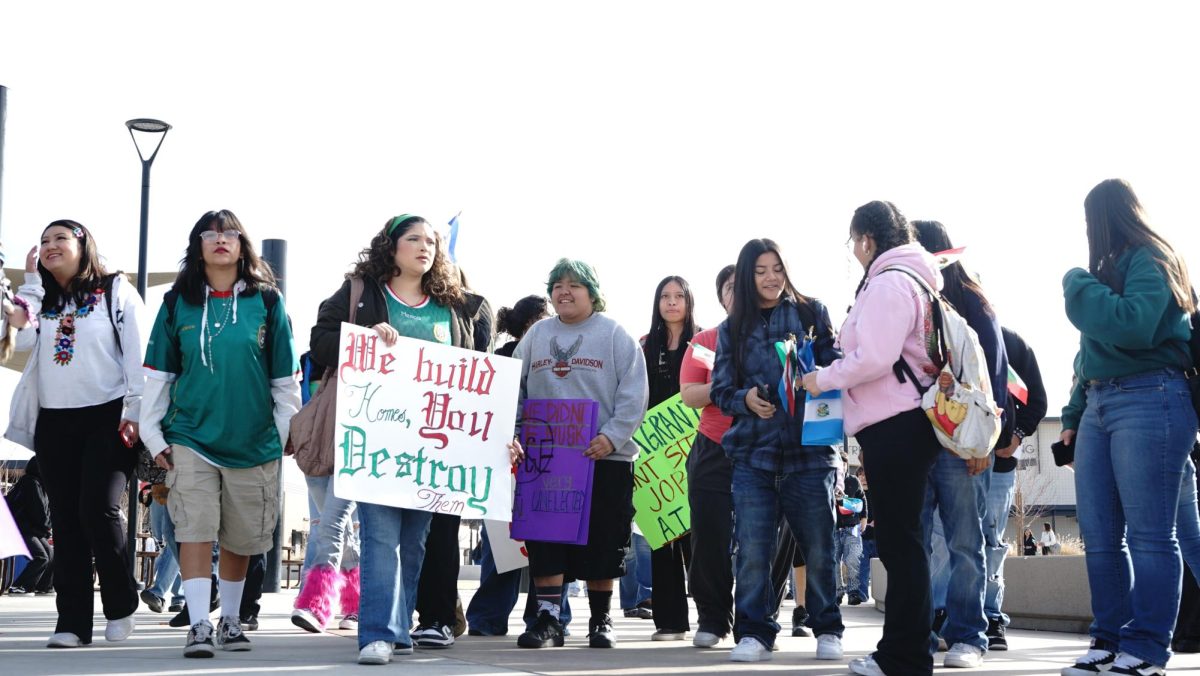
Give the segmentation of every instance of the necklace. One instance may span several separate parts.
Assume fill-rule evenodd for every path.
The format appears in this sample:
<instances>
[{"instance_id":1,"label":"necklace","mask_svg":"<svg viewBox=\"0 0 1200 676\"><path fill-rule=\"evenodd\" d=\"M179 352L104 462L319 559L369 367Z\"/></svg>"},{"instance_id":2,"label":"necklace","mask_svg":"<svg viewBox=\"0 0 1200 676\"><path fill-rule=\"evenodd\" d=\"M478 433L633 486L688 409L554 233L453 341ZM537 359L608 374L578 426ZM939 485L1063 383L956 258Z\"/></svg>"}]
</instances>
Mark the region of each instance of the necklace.
<instances>
[{"instance_id":1,"label":"necklace","mask_svg":"<svg viewBox=\"0 0 1200 676\"><path fill-rule=\"evenodd\" d=\"M213 360L212 341L220 335L228 324L232 314L233 298L231 297L226 300L223 311L217 312L222 316L214 322L210 316L209 321L210 326L206 329L206 349L211 372Z\"/></svg>"},{"instance_id":2,"label":"necklace","mask_svg":"<svg viewBox=\"0 0 1200 676\"><path fill-rule=\"evenodd\" d=\"M42 317L49 320L57 320L54 345L55 353L53 359L55 364L62 366L68 365L73 359L76 332L75 319L89 316L104 296L104 289L95 289L82 306L69 313L65 312L65 307L40 313Z\"/></svg>"}]
</instances>

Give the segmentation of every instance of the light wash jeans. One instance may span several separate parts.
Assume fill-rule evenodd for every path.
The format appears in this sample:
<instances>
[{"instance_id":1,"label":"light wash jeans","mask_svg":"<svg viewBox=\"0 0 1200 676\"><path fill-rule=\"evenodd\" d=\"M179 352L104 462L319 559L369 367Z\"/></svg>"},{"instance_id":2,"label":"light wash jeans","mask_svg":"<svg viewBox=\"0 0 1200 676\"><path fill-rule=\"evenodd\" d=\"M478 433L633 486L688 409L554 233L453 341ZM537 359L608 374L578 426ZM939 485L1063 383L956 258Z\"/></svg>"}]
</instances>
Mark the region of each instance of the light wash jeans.
<instances>
[{"instance_id":1,"label":"light wash jeans","mask_svg":"<svg viewBox=\"0 0 1200 676\"><path fill-rule=\"evenodd\" d=\"M858 526L838 528L835 534L835 574L838 583L837 594L840 598L850 592L859 594L861 560L863 543ZM845 564L846 574L844 580L841 574L841 564Z\"/></svg>"},{"instance_id":2,"label":"light wash jeans","mask_svg":"<svg viewBox=\"0 0 1200 676\"><path fill-rule=\"evenodd\" d=\"M1002 610L1005 586L1004 577L1004 565L1009 549L1009 545L1004 538L1009 515L1015 492L1016 468L1012 471L999 473L991 472L990 482L987 499L987 514L983 522L987 563L987 575L984 605L985 616L990 620L997 620L1006 627L1011 620Z\"/></svg>"},{"instance_id":3,"label":"light wash jeans","mask_svg":"<svg viewBox=\"0 0 1200 676\"><path fill-rule=\"evenodd\" d=\"M304 568L305 572L314 565L328 565L336 569L352 570L355 566L356 559L344 560L345 546L348 540L353 540L352 514L355 508L355 502L336 497L333 490L333 476L326 477L306 477L310 502L310 537L306 551ZM312 508L314 504L320 506L319 511L314 518Z\"/></svg>"},{"instance_id":4,"label":"light wash jeans","mask_svg":"<svg viewBox=\"0 0 1200 676\"><path fill-rule=\"evenodd\" d=\"M404 647L413 646L410 634L420 571L424 558L426 538L430 527L432 513L363 502L357 504L362 534L361 539L360 584L361 594L358 639L360 649L375 641L384 641Z\"/></svg>"},{"instance_id":5,"label":"light wash jeans","mask_svg":"<svg viewBox=\"0 0 1200 676\"><path fill-rule=\"evenodd\" d=\"M160 599L166 599L168 591L170 592L170 605L184 600L181 588L180 568L175 553L177 546L174 542L174 525L165 506L151 500L149 511L151 533L156 540L160 540L163 544L155 561L154 585L148 590Z\"/></svg>"},{"instance_id":6,"label":"light wash jeans","mask_svg":"<svg viewBox=\"0 0 1200 676\"><path fill-rule=\"evenodd\" d=\"M631 544L625 557L626 573L620 580L619 589L621 606L623 610L633 609L651 597L651 550L648 543L642 535L636 532L631 534Z\"/></svg>"},{"instance_id":7,"label":"light wash jeans","mask_svg":"<svg viewBox=\"0 0 1200 676\"><path fill-rule=\"evenodd\" d=\"M833 488L836 473L833 467L798 472L778 473L756 469L736 460L733 464L732 489L735 518L735 539L737 547L735 597L735 638L753 637L768 648L772 646L780 628L774 617L777 610L777 593L772 582L771 567L776 551L776 532L781 519L786 517L798 546L803 551L807 567L806 607L809 612L808 624L817 636L831 634L841 637L845 628L836 600Z\"/></svg>"},{"instance_id":8,"label":"light wash jeans","mask_svg":"<svg viewBox=\"0 0 1200 676\"><path fill-rule=\"evenodd\" d=\"M987 471L973 477L968 475L966 462L947 451L939 452L930 472L922 520L925 525L925 543L930 552L930 562L933 609L944 608L948 613L941 634L948 644L963 643L988 651L987 621L983 611L986 580L985 540L982 523L987 510L986 501L991 472ZM935 533L938 529L945 535L944 545L936 546ZM930 651L936 651L936 644L931 644ZM939 581L939 576L945 576L945 581Z\"/></svg>"},{"instance_id":9,"label":"light wash jeans","mask_svg":"<svg viewBox=\"0 0 1200 676\"><path fill-rule=\"evenodd\" d=\"M1124 652L1156 665L1165 666L1170 655L1170 643L1179 606L1182 575L1180 546L1176 536L1176 522L1180 507L1180 491L1187 474L1188 457L1196 438L1197 422L1186 381L1180 373L1163 370L1089 384L1085 410L1076 435L1075 478L1080 529L1084 540L1093 615L1090 635L1105 647Z\"/></svg>"}]
</instances>

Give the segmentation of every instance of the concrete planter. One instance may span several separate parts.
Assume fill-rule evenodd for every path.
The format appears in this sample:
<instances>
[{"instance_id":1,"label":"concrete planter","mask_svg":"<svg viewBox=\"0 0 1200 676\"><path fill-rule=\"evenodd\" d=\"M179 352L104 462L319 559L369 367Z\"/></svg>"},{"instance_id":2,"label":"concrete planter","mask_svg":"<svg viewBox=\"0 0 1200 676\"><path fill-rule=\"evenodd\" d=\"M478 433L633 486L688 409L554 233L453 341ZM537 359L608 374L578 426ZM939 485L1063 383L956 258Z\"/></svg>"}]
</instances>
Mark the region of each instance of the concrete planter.
<instances>
[{"instance_id":1,"label":"concrete planter","mask_svg":"<svg viewBox=\"0 0 1200 676\"><path fill-rule=\"evenodd\" d=\"M1092 620L1089 589L1084 555L1064 556L1009 557L1005 563L1005 589L1002 609L1011 619L1010 628L1079 633L1087 633ZM885 607L887 572L879 559L871 559L871 592L876 601L876 608L882 612Z\"/></svg>"}]
</instances>

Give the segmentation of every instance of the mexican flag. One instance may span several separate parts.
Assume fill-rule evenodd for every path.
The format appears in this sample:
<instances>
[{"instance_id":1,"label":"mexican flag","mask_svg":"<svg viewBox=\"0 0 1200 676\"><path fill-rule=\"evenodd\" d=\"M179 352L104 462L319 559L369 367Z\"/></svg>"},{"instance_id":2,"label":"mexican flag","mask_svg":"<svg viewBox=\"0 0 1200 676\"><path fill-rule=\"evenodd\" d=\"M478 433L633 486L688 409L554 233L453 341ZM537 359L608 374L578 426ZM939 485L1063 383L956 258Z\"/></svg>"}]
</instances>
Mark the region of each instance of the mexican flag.
<instances>
[{"instance_id":1,"label":"mexican flag","mask_svg":"<svg viewBox=\"0 0 1200 676\"><path fill-rule=\"evenodd\" d=\"M1007 379L1007 386L1008 390L1012 396L1023 404L1028 404L1028 390L1026 385L1023 381L1010 365L1008 368Z\"/></svg>"}]
</instances>

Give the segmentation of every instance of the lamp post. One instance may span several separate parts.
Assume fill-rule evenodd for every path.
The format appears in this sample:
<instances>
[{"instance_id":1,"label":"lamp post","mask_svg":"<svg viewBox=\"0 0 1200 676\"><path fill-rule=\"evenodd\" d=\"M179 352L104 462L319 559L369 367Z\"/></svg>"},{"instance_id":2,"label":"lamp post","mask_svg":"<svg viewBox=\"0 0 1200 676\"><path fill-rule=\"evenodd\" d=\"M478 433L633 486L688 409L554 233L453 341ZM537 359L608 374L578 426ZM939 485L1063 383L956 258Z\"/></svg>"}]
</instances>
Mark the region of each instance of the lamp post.
<instances>
[{"instance_id":1,"label":"lamp post","mask_svg":"<svg viewBox=\"0 0 1200 676\"><path fill-rule=\"evenodd\" d=\"M150 175L151 167L171 126L160 120L145 118L130 119L125 123L133 140L142 164L139 252L137 279L137 288L144 301L146 296L148 273L148 220ZM129 484L128 519L128 546L131 569L136 569L136 555L138 512L138 480L131 476ZM149 143L157 139L152 152L146 157L139 142L139 137L135 132L141 133L141 138Z\"/></svg>"}]
</instances>

